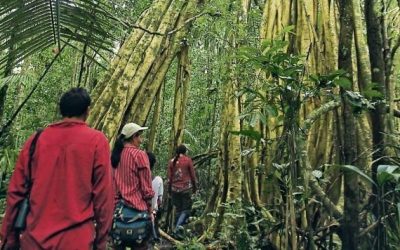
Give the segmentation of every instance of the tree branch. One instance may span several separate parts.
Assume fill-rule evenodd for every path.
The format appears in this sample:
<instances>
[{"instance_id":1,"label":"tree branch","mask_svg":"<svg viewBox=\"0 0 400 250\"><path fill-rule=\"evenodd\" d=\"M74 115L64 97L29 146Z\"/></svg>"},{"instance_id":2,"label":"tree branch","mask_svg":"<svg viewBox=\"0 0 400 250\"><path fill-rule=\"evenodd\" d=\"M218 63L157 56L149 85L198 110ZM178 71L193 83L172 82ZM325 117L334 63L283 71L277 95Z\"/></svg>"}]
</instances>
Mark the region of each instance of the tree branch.
<instances>
[{"instance_id":1,"label":"tree branch","mask_svg":"<svg viewBox=\"0 0 400 250\"><path fill-rule=\"evenodd\" d=\"M336 101L331 101L322 105L321 107L316 110L313 111L304 122L303 126L302 128L303 132L307 134L313 123L321 116L334 109L340 106L340 102L335 100Z\"/></svg>"},{"instance_id":2,"label":"tree branch","mask_svg":"<svg viewBox=\"0 0 400 250\"><path fill-rule=\"evenodd\" d=\"M302 129L304 133L301 143L298 143L301 152L301 158L302 164L306 169L305 177L306 185L307 186L309 185L314 193L318 197L329 212L335 219L339 221L343 217L342 213L336 206L328 197L328 196L315 178L311 175L313 169L310 163L307 151L305 146L306 136L313 123L319 118L323 115L332 110L340 106L340 101L333 101L326 103L316 110L312 112L304 122Z\"/></svg>"},{"instance_id":3,"label":"tree branch","mask_svg":"<svg viewBox=\"0 0 400 250\"><path fill-rule=\"evenodd\" d=\"M179 27L166 33L166 35L171 35L177 32L185 27L185 26L193 21L198 18L205 15L215 16L219 16L222 14L218 13L203 12L188 19Z\"/></svg>"},{"instance_id":4,"label":"tree branch","mask_svg":"<svg viewBox=\"0 0 400 250\"><path fill-rule=\"evenodd\" d=\"M165 36L165 34L155 31L152 31L140 26L133 24L126 24L131 28L138 29L150 34L153 35Z\"/></svg>"},{"instance_id":5,"label":"tree branch","mask_svg":"<svg viewBox=\"0 0 400 250\"><path fill-rule=\"evenodd\" d=\"M175 239L169 235L161 229L159 229L160 236L161 236L171 242L176 245L182 244L181 242Z\"/></svg>"},{"instance_id":6,"label":"tree branch","mask_svg":"<svg viewBox=\"0 0 400 250\"><path fill-rule=\"evenodd\" d=\"M375 229L379 224L383 222L383 220L385 220L392 216L393 216L397 215L395 213L391 213L391 214L381 217L376 221L360 232L360 237L364 236L368 233Z\"/></svg>"},{"instance_id":7,"label":"tree branch","mask_svg":"<svg viewBox=\"0 0 400 250\"><path fill-rule=\"evenodd\" d=\"M143 31L152 35L167 36L169 36L179 31L192 22L196 19L202 16L207 15L211 16L212 17L218 17L222 15L218 12L216 13L206 12L202 12L204 13L199 13L199 14L192 17L186 20L181 26L174 29L166 32L167 33L161 33L156 31L152 31L138 25L132 24L126 22L120 21L121 22L122 22L127 26L132 28L139 29Z\"/></svg>"}]
</instances>

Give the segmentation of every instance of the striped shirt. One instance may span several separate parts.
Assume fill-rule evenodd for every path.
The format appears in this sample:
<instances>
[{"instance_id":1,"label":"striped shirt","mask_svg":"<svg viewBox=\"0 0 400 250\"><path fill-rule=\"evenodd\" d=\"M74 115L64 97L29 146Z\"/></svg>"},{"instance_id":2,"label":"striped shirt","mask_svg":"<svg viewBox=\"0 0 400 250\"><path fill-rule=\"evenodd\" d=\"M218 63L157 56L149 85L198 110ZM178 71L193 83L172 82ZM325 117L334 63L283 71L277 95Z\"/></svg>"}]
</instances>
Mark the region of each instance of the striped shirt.
<instances>
[{"instance_id":1,"label":"striped shirt","mask_svg":"<svg viewBox=\"0 0 400 250\"><path fill-rule=\"evenodd\" d=\"M114 171L114 180L117 196L122 198L126 204L141 211L145 211L149 208L146 201L150 202L151 198L155 195L152 189L151 173L148 158L145 152L133 146L125 146L121 154L121 159L119 165Z\"/></svg>"}]
</instances>

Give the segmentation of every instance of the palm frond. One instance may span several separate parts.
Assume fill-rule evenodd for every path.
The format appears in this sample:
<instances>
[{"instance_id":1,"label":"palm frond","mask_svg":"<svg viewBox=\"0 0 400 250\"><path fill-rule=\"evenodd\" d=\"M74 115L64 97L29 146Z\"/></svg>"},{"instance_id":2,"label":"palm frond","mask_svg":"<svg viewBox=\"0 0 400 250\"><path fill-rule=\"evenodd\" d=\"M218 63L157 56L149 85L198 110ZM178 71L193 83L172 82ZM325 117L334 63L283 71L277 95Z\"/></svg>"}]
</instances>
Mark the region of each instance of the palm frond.
<instances>
[{"instance_id":1,"label":"palm frond","mask_svg":"<svg viewBox=\"0 0 400 250\"><path fill-rule=\"evenodd\" d=\"M28 75L20 74L12 74L12 75L2 78L0 78L0 89L4 87L4 86L15 85L23 84L24 85L31 84L34 82L34 78Z\"/></svg>"},{"instance_id":2,"label":"palm frond","mask_svg":"<svg viewBox=\"0 0 400 250\"><path fill-rule=\"evenodd\" d=\"M114 37L110 32L120 25L109 13L109 6L102 0L0 0L0 52L5 52L0 60L0 69L7 67L11 67L32 54L52 46L56 46L60 47L61 42L68 39L85 44L92 48L96 48L112 52Z\"/></svg>"}]
</instances>

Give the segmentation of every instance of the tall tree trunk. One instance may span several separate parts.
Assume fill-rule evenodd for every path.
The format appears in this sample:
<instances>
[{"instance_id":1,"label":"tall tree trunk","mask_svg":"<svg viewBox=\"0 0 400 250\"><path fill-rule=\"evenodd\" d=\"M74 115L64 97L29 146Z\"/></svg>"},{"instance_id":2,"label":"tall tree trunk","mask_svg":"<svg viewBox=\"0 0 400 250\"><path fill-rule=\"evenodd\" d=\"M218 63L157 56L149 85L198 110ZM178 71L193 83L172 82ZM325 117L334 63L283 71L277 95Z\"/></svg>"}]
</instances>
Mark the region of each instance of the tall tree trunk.
<instances>
[{"instance_id":1,"label":"tall tree trunk","mask_svg":"<svg viewBox=\"0 0 400 250\"><path fill-rule=\"evenodd\" d=\"M232 59L227 69L229 73L228 80L222 85L223 101L220 121L220 168L217 176L218 182L215 188L212 203L209 202L206 210L211 211L217 211L218 217L212 221L208 227L209 234L216 236L219 231L224 229L223 223L232 224L238 223L235 218L226 218L225 213L228 210L238 211L235 209L241 209L242 204L241 200L243 192L243 184L244 178L241 159L241 142L240 137L232 134L231 131L240 131L239 108L239 99L235 94L239 89L239 83L237 77L236 60ZM246 0L238 2L232 2L229 7L231 11L236 14L234 16L236 24L242 18L240 13L245 6ZM228 31L226 35L229 39L229 43L234 45L234 49L236 49L237 41L237 30L232 29ZM231 230L224 233L231 234ZM235 53L231 50L226 53ZM222 204L229 204L229 206L225 206Z\"/></svg>"},{"instance_id":2,"label":"tall tree trunk","mask_svg":"<svg viewBox=\"0 0 400 250\"><path fill-rule=\"evenodd\" d=\"M353 88L356 90L358 89L362 94L371 83L371 73L369 51L366 38L365 32L365 26L363 13L361 9L361 4L360 0L353 0L354 22L354 28L355 50L355 56L357 67L357 81L358 85ZM357 122L359 127L357 136L359 139L358 149L359 155L359 159L357 162L359 166L368 166L372 160L371 154L364 154L364 157L361 152L366 152L372 149L372 141L370 120L370 116L367 114L361 114Z\"/></svg>"},{"instance_id":3,"label":"tall tree trunk","mask_svg":"<svg viewBox=\"0 0 400 250\"><path fill-rule=\"evenodd\" d=\"M359 197L358 176L356 173L349 171L344 171L344 220L342 225L343 229L341 236L342 240L342 249L350 250L351 249L358 249L359 242L359 207ZM343 69L346 73L346 77L353 81L353 69L352 52L354 28L353 6L352 1L345 0L341 0L339 5L340 9L340 25L339 48L339 69ZM356 125L351 106L346 98L346 90L341 87L340 92L342 102L343 124L344 131L343 129L344 139L342 148L343 162L344 164L351 165L355 163L357 156L357 146L353 143L357 143L356 132Z\"/></svg>"},{"instance_id":4,"label":"tall tree trunk","mask_svg":"<svg viewBox=\"0 0 400 250\"><path fill-rule=\"evenodd\" d=\"M178 54L178 65L177 69L175 91L174 100L173 117L173 121L169 146L169 156L172 156L177 145L183 143L184 135L186 112L186 108L187 104L189 87L190 77L189 47L186 40L183 39L181 49Z\"/></svg>"},{"instance_id":5,"label":"tall tree trunk","mask_svg":"<svg viewBox=\"0 0 400 250\"><path fill-rule=\"evenodd\" d=\"M378 2L374 0L365 0L365 12L367 31L367 38L370 55L372 78L371 76L372 82L377 84L376 90L380 92L384 97L386 96L385 85L385 65L383 51L384 50L382 33L382 25L377 12ZM385 140L384 136L385 132L385 118L386 108L384 102L376 105L374 110L371 111L372 136L373 140L373 151L372 177L375 182L377 179L377 169L379 165L385 164L384 154L385 156ZM374 247L377 249L384 249L384 230L383 226L380 222L376 229L377 243ZM379 202L376 203L379 204L374 206L373 211L375 218L379 219L380 215L380 211ZM373 192L375 197L379 197L378 190L374 185Z\"/></svg>"},{"instance_id":6,"label":"tall tree trunk","mask_svg":"<svg viewBox=\"0 0 400 250\"><path fill-rule=\"evenodd\" d=\"M292 0L286 1L272 0L266 1L262 20L260 36L266 40L279 38L282 29L290 25L294 26L295 35L289 33L284 36L284 41L289 41L288 52L305 56L305 66L306 74L317 74L322 75L330 73L337 69L338 57L338 17L336 1L325 0L315 1L296 1ZM340 213L330 211L336 209L334 205L339 201L342 185L339 171L333 171L330 175L324 177L330 180L323 190L318 182L313 182L310 186L301 184L306 189L305 197L311 198L315 193L319 198L323 196L324 202L324 207L328 206L333 209L320 209L306 200L302 206L301 223L303 229L307 230L309 241L303 246L310 249L314 248L313 231L318 226L322 226L333 213L337 218ZM340 154L338 127L340 117L329 113L324 113L313 125L304 146L306 147L309 166L315 168L325 164L336 163ZM277 119L268 119L268 124L265 130L266 139L271 140L276 143L269 144L264 157L265 172L270 174L274 170L271 159L276 159L275 155L278 138L282 138L282 127ZM312 99L303 104L299 115L300 125L314 109L318 108L326 102L325 97ZM271 182L263 185L262 200L271 203L275 202L277 193L276 186ZM301 172L299 176L313 175L305 167L297 169ZM329 134L325 131L334 131Z\"/></svg>"},{"instance_id":7,"label":"tall tree trunk","mask_svg":"<svg viewBox=\"0 0 400 250\"><path fill-rule=\"evenodd\" d=\"M148 138L147 151L152 152L154 152L156 140L156 137L158 133L158 129L160 118L163 100L163 94L164 96L163 88L165 83L161 85L157 93L156 100L155 98L154 105L153 114L150 126L151 126L150 129Z\"/></svg>"},{"instance_id":8,"label":"tall tree trunk","mask_svg":"<svg viewBox=\"0 0 400 250\"><path fill-rule=\"evenodd\" d=\"M234 93L237 89L237 83L234 77L235 73L231 67L230 80L224 84L224 100L223 109L221 115L220 142L221 160L220 158L221 169L222 169L220 178L224 179L220 196L219 204L222 204L231 202L235 208L240 208L241 204L237 198L241 198L243 176L241 162L240 137L232 135L230 131L240 131L239 110L239 103L237 98ZM222 205L219 210L219 217L216 222L214 234L219 231L224 217L225 209Z\"/></svg>"}]
</instances>

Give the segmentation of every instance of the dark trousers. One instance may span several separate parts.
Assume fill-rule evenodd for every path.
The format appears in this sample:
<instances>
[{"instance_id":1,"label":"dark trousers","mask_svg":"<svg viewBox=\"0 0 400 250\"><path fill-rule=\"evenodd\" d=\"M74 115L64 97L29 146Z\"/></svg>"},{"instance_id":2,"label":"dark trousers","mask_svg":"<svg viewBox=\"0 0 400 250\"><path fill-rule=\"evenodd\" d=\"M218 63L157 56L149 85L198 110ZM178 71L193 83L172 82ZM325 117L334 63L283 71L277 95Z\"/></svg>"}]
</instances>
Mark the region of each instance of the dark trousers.
<instances>
[{"instance_id":1,"label":"dark trousers","mask_svg":"<svg viewBox=\"0 0 400 250\"><path fill-rule=\"evenodd\" d=\"M189 191L185 192L172 192L172 202L173 204L176 208L176 227L180 226L184 224L185 224L186 220L190 215L192 205L191 194L193 194Z\"/></svg>"}]
</instances>

